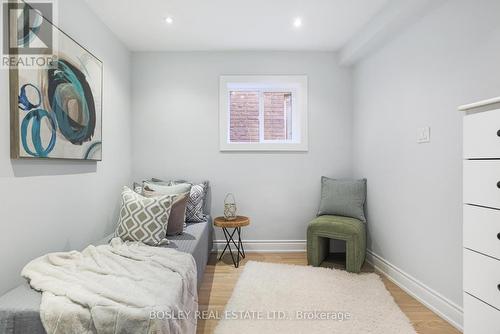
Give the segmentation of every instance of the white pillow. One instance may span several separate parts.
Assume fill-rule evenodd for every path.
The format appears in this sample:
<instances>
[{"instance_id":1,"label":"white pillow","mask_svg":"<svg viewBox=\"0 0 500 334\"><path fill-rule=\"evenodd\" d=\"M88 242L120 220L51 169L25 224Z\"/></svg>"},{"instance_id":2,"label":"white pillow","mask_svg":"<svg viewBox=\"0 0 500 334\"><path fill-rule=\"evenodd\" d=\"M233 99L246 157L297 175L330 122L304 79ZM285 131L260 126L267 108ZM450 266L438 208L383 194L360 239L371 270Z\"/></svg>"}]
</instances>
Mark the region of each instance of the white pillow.
<instances>
[{"instance_id":1,"label":"white pillow","mask_svg":"<svg viewBox=\"0 0 500 334\"><path fill-rule=\"evenodd\" d=\"M191 188L191 184L187 183L184 183L172 185L166 185L152 182L144 181L143 184L143 190L147 188L159 194L166 195L177 195L183 193L190 192Z\"/></svg>"}]
</instances>

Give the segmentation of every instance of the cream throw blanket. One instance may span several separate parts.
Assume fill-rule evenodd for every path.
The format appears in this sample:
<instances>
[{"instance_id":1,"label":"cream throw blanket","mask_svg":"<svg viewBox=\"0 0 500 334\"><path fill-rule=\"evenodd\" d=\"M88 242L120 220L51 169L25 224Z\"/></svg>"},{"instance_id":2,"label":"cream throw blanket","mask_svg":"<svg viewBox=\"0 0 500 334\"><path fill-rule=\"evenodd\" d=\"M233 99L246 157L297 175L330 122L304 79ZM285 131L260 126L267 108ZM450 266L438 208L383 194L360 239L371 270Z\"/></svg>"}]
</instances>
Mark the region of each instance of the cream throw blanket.
<instances>
[{"instance_id":1,"label":"cream throw blanket","mask_svg":"<svg viewBox=\"0 0 500 334\"><path fill-rule=\"evenodd\" d=\"M74 251L48 254L32 261L22 270L22 276L28 279L33 289L43 292L40 310L42 322L47 334L65 334L72 333L125 334L191 334L196 332L197 293L196 282L196 267L193 257L189 254L166 248L148 246L140 243L123 242L115 237L109 245L89 246L81 252Z\"/></svg>"}]
</instances>

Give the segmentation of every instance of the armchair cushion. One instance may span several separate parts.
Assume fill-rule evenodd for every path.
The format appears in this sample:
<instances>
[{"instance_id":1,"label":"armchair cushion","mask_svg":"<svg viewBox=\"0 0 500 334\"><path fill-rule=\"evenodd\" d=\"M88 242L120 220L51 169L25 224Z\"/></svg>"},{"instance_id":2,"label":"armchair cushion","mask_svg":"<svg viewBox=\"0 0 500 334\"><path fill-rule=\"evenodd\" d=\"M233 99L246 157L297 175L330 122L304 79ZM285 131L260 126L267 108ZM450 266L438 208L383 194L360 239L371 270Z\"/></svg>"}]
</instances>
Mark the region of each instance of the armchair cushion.
<instances>
[{"instance_id":1,"label":"armchair cushion","mask_svg":"<svg viewBox=\"0 0 500 334\"><path fill-rule=\"evenodd\" d=\"M364 207L366 199L366 179L356 180L341 180L328 178L323 176L321 180L322 185L321 190L321 198L320 207L317 215L335 215L355 218L361 220L362 222L366 222Z\"/></svg>"}]
</instances>

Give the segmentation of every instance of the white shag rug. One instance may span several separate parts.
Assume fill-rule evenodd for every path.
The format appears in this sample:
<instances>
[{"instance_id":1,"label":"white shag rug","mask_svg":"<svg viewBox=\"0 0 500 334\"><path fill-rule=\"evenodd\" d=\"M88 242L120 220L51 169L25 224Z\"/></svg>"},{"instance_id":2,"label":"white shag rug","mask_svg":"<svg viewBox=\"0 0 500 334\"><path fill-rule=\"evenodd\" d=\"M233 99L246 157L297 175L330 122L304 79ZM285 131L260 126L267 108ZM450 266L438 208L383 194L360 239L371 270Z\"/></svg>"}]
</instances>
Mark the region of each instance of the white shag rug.
<instances>
[{"instance_id":1,"label":"white shag rug","mask_svg":"<svg viewBox=\"0 0 500 334\"><path fill-rule=\"evenodd\" d=\"M360 334L417 334L408 319L398 307L379 276L373 273L363 274L354 274L339 270L324 268L256 262L249 261L245 266L225 310L222 315L214 334L243 334L247 333L258 334L276 333L313 334L317 333Z\"/></svg>"}]
</instances>

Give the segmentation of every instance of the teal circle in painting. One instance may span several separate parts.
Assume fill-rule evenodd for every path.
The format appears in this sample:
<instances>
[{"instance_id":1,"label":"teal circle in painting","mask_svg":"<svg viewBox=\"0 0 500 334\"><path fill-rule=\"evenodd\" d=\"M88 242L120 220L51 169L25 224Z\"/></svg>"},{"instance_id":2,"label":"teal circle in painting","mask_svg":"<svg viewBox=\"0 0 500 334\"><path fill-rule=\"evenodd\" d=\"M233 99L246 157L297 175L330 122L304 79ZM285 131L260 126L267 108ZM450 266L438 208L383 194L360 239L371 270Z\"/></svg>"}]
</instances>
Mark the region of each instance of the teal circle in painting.
<instances>
[{"instance_id":1,"label":"teal circle in painting","mask_svg":"<svg viewBox=\"0 0 500 334\"><path fill-rule=\"evenodd\" d=\"M29 155L37 157L47 157L49 153L53 150L56 142L56 123L54 117L45 110L41 109L34 109L27 114L23 120L21 126L21 136L22 144L24 149ZM51 138L46 148L43 147L41 136L41 122L44 117L48 118L49 122L51 126ZM30 149L27 142L27 137L28 127L31 122L31 138L35 151L34 152Z\"/></svg>"}]
</instances>

